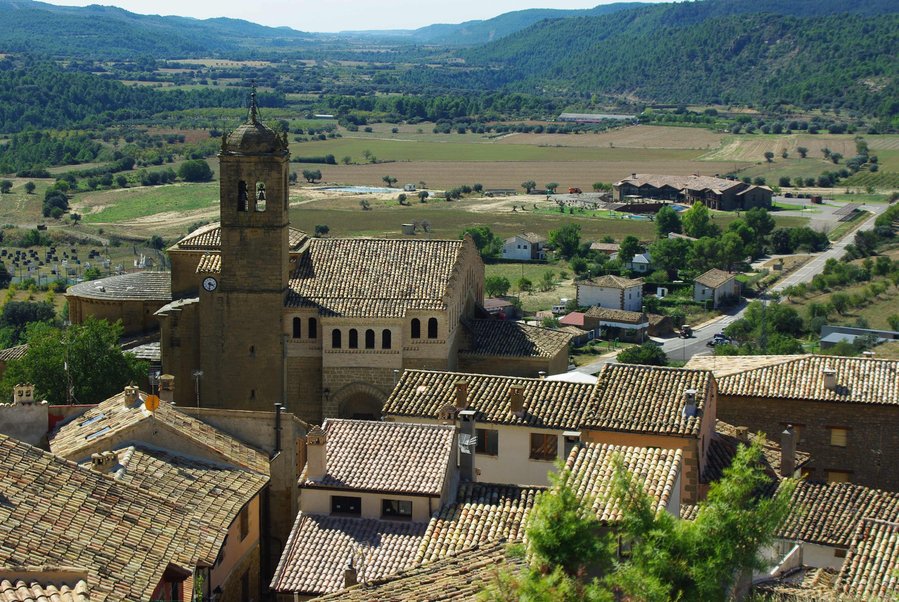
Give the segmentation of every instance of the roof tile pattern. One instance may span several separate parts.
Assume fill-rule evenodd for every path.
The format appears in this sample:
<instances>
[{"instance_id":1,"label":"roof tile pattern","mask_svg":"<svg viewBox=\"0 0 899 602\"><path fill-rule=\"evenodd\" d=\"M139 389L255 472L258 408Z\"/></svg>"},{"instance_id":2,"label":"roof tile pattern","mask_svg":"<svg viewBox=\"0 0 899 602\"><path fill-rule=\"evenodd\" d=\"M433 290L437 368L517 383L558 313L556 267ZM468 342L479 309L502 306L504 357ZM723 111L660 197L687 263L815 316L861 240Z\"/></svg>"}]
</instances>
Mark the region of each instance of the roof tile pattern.
<instances>
[{"instance_id":1,"label":"roof tile pattern","mask_svg":"<svg viewBox=\"0 0 899 602\"><path fill-rule=\"evenodd\" d=\"M141 401L128 405L124 404L124 393L120 393L101 403L75 420L61 426L50 435L50 447L53 453L74 460L84 459L78 454L104 439L133 428L144 421L150 421L154 424L188 438L208 450L212 456L225 462L263 474L269 474L268 458L262 453L205 423L180 412L172 404L162 403L155 413L145 410L143 399L146 395L141 392Z\"/></svg>"},{"instance_id":2,"label":"roof tile pattern","mask_svg":"<svg viewBox=\"0 0 899 602\"><path fill-rule=\"evenodd\" d=\"M729 280L734 278L734 274L715 268L713 268L694 279L694 282L710 288L718 288Z\"/></svg>"},{"instance_id":3,"label":"roof tile pattern","mask_svg":"<svg viewBox=\"0 0 899 602\"><path fill-rule=\"evenodd\" d=\"M621 446L605 444L586 443L573 449L566 463L566 468L571 472L571 482L578 496L592 498L592 508L598 519L606 523L620 520L621 516L619 506L611 500L616 458L620 458L624 466L655 502L657 511L662 511L667 507L681 469L682 450Z\"/></svg>"},{"instance_id":4,"label":"roof tile pattern","mask_svg":"<svg viewBox=\"0 0 899 602\"><path fill-rule=\"evenodd\" d=\"M344 570L349 560L353 557L359 582L378 579L410 567L427 526L423 523L314 515L299 512L270 586L277 592L293 592L310 595L334 592L344 587ZM360 564L358 556L364 554L364 559Z\"/></svg>"},{"instance_id":5,"label":"roof tile pattern","mask_svg":"<svg viewBox=\"0 0 899 602\"><path fill-rule=\"evenodd\" d=\"M603 321L637 324L647 323L648 319L647 314L640 312L635 312L617 309L592 306L585 314L586 317L593 318Z\"/></svg>"},{"instance_id":6,"label":"roof tile pattern","mask_svg":"<svg viewBox=\"0 0 899 602\"><path fill-rule=\"evenodd\" d=\"M144 301L171 301L171 274L166 272L142 271L114 276L97 280L83 282L72 286L67 289L66 295L94 299L127 301L131 300Z\"/></svg>"},{"instance_id":7,"label":"roof tile pattern","mask_svg":"<svg viewBox=\"0 0 899 602\"><path fill-rule=\"evenodd\" d=\"M714 177L693 175L685 176L677 176L646 174L636 174L635 177L625 178L614 185L631 184L638 187L648 185L657 188L668 186L680 191L686 189L699 191L707 189L718 191L724 191L734 187L741 187L745 185L740 181Z\"/></svg>"},{"instance_id":8,"label":"roof tile pattern","mask_svg":"<svg viewBox=\"0 0 899 602\"><path fill-rule=\"evenodd\" d=\"M855 543L848 553L836 585L837 592L859 597L865 600L895 600L899 591L899 523L868 519L861 521L856 534Z\"/></svg>"},{"instance_id":9,"label":"roof tile pattern","mask_svg":"<svg viewBox=\"0 0 899 602\"><path fill-rule=\"evenodd\" d=\"M765 367L797 359L804 356L796 355L771 355L749 356L725 356L706 355L692 357L684 367L689 369L710 370L719 381L724 377L757 368Z\"/></svg>"},{"instance_id":10,"label":"roof tile pattern","mask_svg":"<svg viewBox=\"0 0 899 602\"><path fill-rule=\"evenodd\" d=\"M197 265L196 273L210 273L214 274L221 273L221 257L220 253L216 253L206 252L200 259Z\"/></svg>"},{"instance_id":11,"label":"roof tile pattern","mask_svg":"<svg viewBox=\"0 0 899 602\"><path fill-rule=\"evenodd\" d=\"M414 370L406 370L391 395L385 403L383 411L385 415L427 418L434 419L443 407L456 402L456 382L468 382L467 392L468 408L476 412L475 418L477 422L534 426L550 428L574 429L579 427L590 404L590 398L595 385L528 378ZM519 417L510 411L510 391L513 386L523 387L524 413Z\"/></svg>"},{"instance_id":12,"label":"roof tile pattern","mask_svg":"<svg viewBox=\"0 0 899 602\"><path fill-rule=\"evenodd\" d=\"M526 569L527 563L523 557L511 557L506 554L507 544L500 542L471 547L436 561L418 565L390 576L336 592L318 599L322 601L367 602L374 600L381 602L406 602L414 600L426 600L430 602L475 602L483 590L496 578L500 571L517 571Z\"/></svg>"},{"instance_id":13,"label":"roof tile pattern","mask_svg":"<svg viewBox=\"0 0 899 602\"><path fill-rule=\"evenodd\" d=\"M90 602L90 593L87 584L84 580L77 580L73 584L63 583L44 583L31 579L0 579L0 602Z\"/></svg>"},{"instance_id":14,"label":"roof tile pattern","mask_svg":"<svg viewBox=\"0 0 899 602\"><path fill-rule=\"evenodd\" d=\"M219 223L214 223L199 228L185 237L176 244L174 248L182 250L196 250L219 251L221 247L221 227ZM295 250L299 249L304 242L308 241L308 236L306 233L294 228L290 228L288 233L290 249Z\"/></svg>"},{"instance_id":15,"label":"roof tile pattern","mask_svg":"<svg viewBox=\"0 0 899 602\"><path fill-rule=\"evenodd\" d=\"M854 540L856 530L861 520L869 518L895 522L899 521L899 492L887 492L849 483L836 483L826 484L801 481L797 486L791 501L793 509L778 531L778 536L784 539L807 542L830 546L849 548Z\"/></svg>"},{"instance_id":16,"label":"roof tile pattern","mask_svg":"<svg viewBox=\"0 0 899 602\"><path fill-rule=\"evenodd\" d=\"M499 320L485 319L483 320L465 320L464 325L469 335L469 346L465 349L460 349L460 353L476 356L509 357L535 357L552 358L567 347L572 337L569 333L553 329L530 326L517 322Z\"/></svg>"},{"instance_id":17,"label":"roof tile pattern","mask_svg":"<svg viewBox=\"0 0 899 602\"><path fill-rule=\"evenodd\" d=\"M514 485L507 485L476 483L465 483L460 486L456 502L445 505L429 524L415 562L431 562L473 546L502 540L521 541L525 539L526 521L539 493L546 489L541 487L521 487Z\"/></svg>"},{"instance_id":18,"label":"roof tile pattern","mask_svg":"<svg viewBox=\"0 0 899 602\"><path fill-rule=\"evenodd\" d=\"M213 562L226 534L225 530L215 528L162 497L153 495L67 461L0 434L0 566L78 566L87 569L92 599L110 601L148 600L169 562L192 570L198 561Z\"/></svg>"},{"instance_id":19,"label":"roof tile pattern","mask_svg":"<svg viewBox=\"0 0 899 602\"><path fill-rule=\"evenodd\" d=\"M299 260L290 282L291 291L287 304L291 307L318 307L324 315L377 315L389 317L401 317L410 309L431 310L444 307L449 285L466 241L377 239L312 239L308 250Z\"/></svg>"},{"instance_id":20,"label":"roof tile pattern","mask_svg":"<svg viewBox=\"0 0 899 602\"><path fill-rule=\"evenodd\" d=\"M0 350L0 361L6 362L22 358L27 352L29 347L28 343Z\"/></svg>"},{"instance_id":21,"label":"roof tile pattern","mask_svg":"<svg viewBox=\"0 0 899 602\"><path fill-rule=\"evenodd\" d=\"M419 494L424 495L440 495L443 489L448 467L455 460L452 454L455 434L455 426L381 422L359 420L328 419L323 426L327 439L327 472L321 480L315 482L307 480L304 472L299 481L304 486Z\"/></svg>"},{"instance_id":22,"label":"roof tile pattern","mask_svg":"<svg viewBox=\"0 0 899 602\"><path fill-rule=\"evenodd\" d=\"M637 365L610 364L603 367L598 377L594 414L585 418L586 427L604 430L618 430L689 436L694 436L699 433L702 412L705 408L705 397L714 383L711 372ZM696 415L689 416L684 414L685 392L690 389L696 390Z\"/></svg>"},{"instance_id":23,"label":"roof tile pattern","mask_svg":"<svg viewBox=\"0 0 899 602\"><path fill-rule=\"evenodd\" d=\"M701 476L701 482L710 483L722 478L724 470L731 465L736 454L739 446L748 444L759 438L757 434L747 433L748 441L742 440L735 427L718 419L715 433L709 444L706 459L706 466ZM779 443L762 436L761 441L764 469L769 476L780 478L780 472L782 451ZM810 454L796 450L796 465L797 469L808 463L811 458Z\"/></svg>"},{"instance_id":24,"label":"roof tile pattern","mask_svg":"<svg viewBox=\"0 0 899 602\"><path fill-rule=\"evenodd\" d=\"M625 289L638 286L643 286L643 278L631 279L613 275L605 275L600 277L579 281L578 284L608 288Z\"/></svg>"},{"instance_id":25,"label":"roof tile pattern","mask_svg":"<svg viewBox=\"0 0 899 602\"><path fill-rule=\"evenodd\" d=\"M899 405L899 360L876 359L809 355L723 377L719 382L719 393L724 395L767 398L797 399L832 402ZM825 387L823 375L826 368L836 370L836 387L832 390Z\"/></svg>"}]
</instances>

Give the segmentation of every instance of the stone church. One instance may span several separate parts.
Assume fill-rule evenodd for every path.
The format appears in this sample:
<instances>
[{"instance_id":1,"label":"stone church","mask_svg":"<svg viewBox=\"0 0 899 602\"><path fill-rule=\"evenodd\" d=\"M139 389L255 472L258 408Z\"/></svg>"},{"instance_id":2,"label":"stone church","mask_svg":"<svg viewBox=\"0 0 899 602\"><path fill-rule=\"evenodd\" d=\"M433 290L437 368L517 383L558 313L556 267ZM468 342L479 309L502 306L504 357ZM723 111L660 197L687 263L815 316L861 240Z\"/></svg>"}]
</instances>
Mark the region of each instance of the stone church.
<instances>
[{"instance_id":1,"label":"stone church","mask_svg":"<svg viewBox=\"0 0 899 602\"><path fill-rule=\"evenodd\" d=\"M466 371L528 376L567 370L569 334L490 319L483 309L484 266L472 240L354 239L312 238L290 226L288 214L289 154L286 135L280 136L258 119L254 103L248 121L223 138L220 159L220 222L194 231L169 249L172 269L168 301L155 314L160 324L162 371L176 376L175 401L181 405L270 410L275 402L284 402L291 412L313 423L328 417L376 418L400 371L407 368ZM99 283L107 290L116 283Z\"/></svg>"}]
</instances>

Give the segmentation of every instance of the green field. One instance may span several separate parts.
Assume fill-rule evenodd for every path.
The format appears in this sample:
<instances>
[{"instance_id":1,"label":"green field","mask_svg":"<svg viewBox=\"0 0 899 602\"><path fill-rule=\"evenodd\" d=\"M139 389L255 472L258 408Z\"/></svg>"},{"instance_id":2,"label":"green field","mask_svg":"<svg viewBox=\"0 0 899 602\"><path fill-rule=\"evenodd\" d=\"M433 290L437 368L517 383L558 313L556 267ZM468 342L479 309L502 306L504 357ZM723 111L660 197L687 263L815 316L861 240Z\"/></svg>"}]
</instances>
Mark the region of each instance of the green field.
<instances>
[{"instance_id":1,"label":"green field","mask_svg":"<svg viewBox=\"0 0 899 602\"><path fill-rule=\"evenodd\" d=\"M117 223L165 213L193 211L217 206L219 199L219 186L217 182L200 184L181 184L151 187L133 188L82 194L78 198L79 204L85 207L83 217L84 223Z\"/></svg>"}]
</instances>

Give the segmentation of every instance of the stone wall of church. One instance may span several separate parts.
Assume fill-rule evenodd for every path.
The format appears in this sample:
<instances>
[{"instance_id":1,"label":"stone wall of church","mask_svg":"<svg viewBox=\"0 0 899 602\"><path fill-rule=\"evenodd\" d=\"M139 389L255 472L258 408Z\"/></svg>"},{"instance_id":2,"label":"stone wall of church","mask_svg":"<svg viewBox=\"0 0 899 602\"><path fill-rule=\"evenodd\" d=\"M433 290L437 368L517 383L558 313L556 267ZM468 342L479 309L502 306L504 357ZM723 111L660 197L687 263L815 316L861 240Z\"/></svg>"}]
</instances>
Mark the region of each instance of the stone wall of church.
<instances>
[{"instance_id":1,"label":"stone wall of church","mask_svg":"<svg viewBox=\"0 0 899 602\"><path fill-rule=\"evenodd\" d=\"M324 418L341 416L343 407L355 398L367 398L376 399L383 403L388 397L394 386L394 368L358 367L351 370L341 367L323 367L322 372L322 383L327 392L323 406Z\"/></svg>"},{"instance_id":2,"label":"stone wall of church","mask_svg":"<svg viewBox=\"0 0 899 602\"><path fill-rule=\"evenodd\" d=\"M289 410L301 419L312 424L320 424L322 420L322 368L321 355L315 357L287 357L287 406Z\"/></svg>"}]
</instances>

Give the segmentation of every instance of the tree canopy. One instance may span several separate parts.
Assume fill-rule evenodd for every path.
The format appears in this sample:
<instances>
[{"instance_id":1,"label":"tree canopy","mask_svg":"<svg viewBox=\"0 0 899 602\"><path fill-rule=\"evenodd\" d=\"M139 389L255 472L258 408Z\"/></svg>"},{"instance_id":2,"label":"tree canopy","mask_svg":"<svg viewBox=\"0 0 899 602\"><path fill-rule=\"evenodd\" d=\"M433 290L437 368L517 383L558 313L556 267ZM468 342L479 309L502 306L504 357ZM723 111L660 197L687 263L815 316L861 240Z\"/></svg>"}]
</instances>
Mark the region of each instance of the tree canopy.
<instances>
[{"instance_id":1,"label":"tree canopy","mask_svg":"<svg viewBox=\"0 0 899 602\"><path fill-rule=\"evenodd\" d=\"M580 224L568 223L555 230L551 230L549 234L549 243L554 246L559 256L565 259L570 259L578 254L580 245Z\"/></svg>"}]
</instances>

